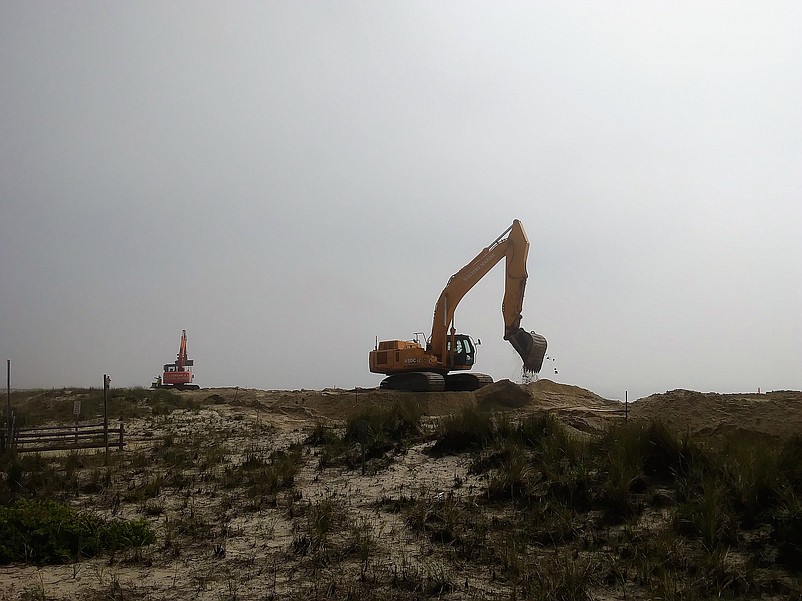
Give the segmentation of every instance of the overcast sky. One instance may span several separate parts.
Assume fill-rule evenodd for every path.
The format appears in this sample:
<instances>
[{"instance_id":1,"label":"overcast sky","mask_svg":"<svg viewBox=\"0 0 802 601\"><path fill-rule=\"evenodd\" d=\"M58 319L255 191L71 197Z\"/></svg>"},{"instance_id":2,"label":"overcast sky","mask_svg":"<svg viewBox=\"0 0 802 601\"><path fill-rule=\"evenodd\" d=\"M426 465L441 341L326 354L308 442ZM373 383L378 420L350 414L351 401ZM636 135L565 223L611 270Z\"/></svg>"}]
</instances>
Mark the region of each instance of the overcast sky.
<instances>
[{"instance_id":1,"label":"overcast sky","mask_svg":"<svg viewBox=\"0 0 802 601\"><path fill-rule=\"evenodd\" d=\"M187 330L198 385L283 389L376 386L382 377L368 373L367 357L376 339L411 338L415 331L430 332L434 303L449 277L519 218L531 241L522 325L547 337L551 358L540 376L587 388L610 398L634 398L678 388L721 392L802 389L802 3L789 2L537 2L394 1L328 2L41 2L2 0L0 4L0 358L12 359L12 387L101 386L104 372L119 386L147 385L177 353L181 329ZM503 338L501 264L474 288L457 310L457 329L482 340L475 371L520 381L521 358Z\"/></svg>"}]
</instances>

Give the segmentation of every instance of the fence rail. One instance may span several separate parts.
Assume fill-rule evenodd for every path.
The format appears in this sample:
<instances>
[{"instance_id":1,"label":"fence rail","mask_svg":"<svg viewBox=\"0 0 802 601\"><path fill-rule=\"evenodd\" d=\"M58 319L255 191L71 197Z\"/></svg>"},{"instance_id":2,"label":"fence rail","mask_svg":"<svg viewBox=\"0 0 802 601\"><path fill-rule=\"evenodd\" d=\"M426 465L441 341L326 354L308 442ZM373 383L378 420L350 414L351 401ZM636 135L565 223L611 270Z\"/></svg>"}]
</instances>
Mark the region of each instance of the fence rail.
<instances>
[{"instance_id":1,"label":"fence rail","mask_svg":"<svg viewBox=\"0 0 802 601\"><path fill-rule=\"evenodd\" d=\"M106 440L104 424L84 424L69 426L50 426L23 428L15 429L12 436L11 445L18 452L34 452L97 448L116 448L122 451L125 444L124 437L125 433L123 421L119 421L116 427L108 426L108 446Z\"/></svg>"}]
</instances>

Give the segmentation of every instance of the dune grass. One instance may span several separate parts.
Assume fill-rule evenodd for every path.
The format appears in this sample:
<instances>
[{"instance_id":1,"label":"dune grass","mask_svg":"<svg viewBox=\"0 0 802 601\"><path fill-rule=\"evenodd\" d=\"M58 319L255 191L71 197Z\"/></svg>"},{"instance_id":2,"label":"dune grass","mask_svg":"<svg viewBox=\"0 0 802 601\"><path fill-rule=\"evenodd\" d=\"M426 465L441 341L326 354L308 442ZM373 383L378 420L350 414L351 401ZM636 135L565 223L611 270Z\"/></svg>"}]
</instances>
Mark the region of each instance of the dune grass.
<instances>
[{"instance_id":1,"label":"dune grass","mask_svg":"<svg viewBox=\"0 0 802 601\"><path fill-rule=\"evenodd\" d=\"M419 404L411 400L370 409L339 423L318 421L287 445L271 447L263 429L246 430L247 444L229 442L233 431L215 428L163 432L107 468L98 455L76 454L54 457L4 455L0 460L0 509L12 511L43 498L51 509L36 509L42 528L57 521L72 501L93 499L94 509L70 520L84 528L77 534L65 529L66 543L53 538L53 548L12 560L39 563L65 561L144 544L163 562L202 555L247 566L245 572L273 583L274 598L424 599L429 597L479 599L490 589L498 598L583 599L799 598L802 593L802 438L776 439L733 435L715 439L676 433L660 423L617 422L598 436L580 435L546 412L519 418L510 413L488 413L469 407L441 419L426 419ZM380 500L365 505L358 486L373 485L412 446L427 452L426 467L455 466L453 487L435 489L416 482L384 492ZM249 578L229 572L222 568L196 575L199 591L226 584L229 598L240 598ZM248 515L263 525L233 557L226 558L226 541L235 535ZM125 510L142 517L124 527L102 517ZM277 549L272 523L286 524L285 538ZM363 444L371 469L364 477L358 470ZM281 574L294 574L290 588L280 590ZM134 598L122 588L117 598ZM155 538L145 536L149 525Z\"/></svg>"}]
</instances>

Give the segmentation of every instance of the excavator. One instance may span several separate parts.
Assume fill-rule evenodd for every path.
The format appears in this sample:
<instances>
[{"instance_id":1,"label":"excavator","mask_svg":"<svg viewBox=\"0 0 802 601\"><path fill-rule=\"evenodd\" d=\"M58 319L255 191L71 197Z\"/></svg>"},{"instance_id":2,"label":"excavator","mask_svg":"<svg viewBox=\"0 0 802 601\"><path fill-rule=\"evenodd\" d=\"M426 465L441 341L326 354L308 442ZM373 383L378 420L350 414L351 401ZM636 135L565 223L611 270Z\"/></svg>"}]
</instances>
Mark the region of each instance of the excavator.
<instances>
[{"instance_id":1,"label":"excavator","mask_svg":"<svg viewBox=\"0 0 802 601\"><path fill-rule=\"evenodd\" d=\"M182 330L181 340L176 362L171 364L165 364L163 367L163 374L152 383L151 388L168 388L182 390L199 390L201 387L192 383L194 375L191 369L195 362L187 356L187 339L186 330Z\"/></svg>"},{"instance_id":2,"label":"excavator","mask_svg":"<svg viewBox=\"0 0 802 601\"><path fill-rule=\"evenodd\" d=\"M370 372L388 376L380 383L380 388L416 392L465 391L476 390L493 382L491 375L465 372L474 366L477 345L467 334L457 334L454 325L454 315L460 301L502 258L506 258L506 275L502 309L504 324L504 339L509 341L521 357L524 373L539 373L547 348L547 339L533 331L529 332L520 327L522 306L527 277L526 264L530 244L520 220L514 220L512 225L471 261L450 278L436 303L431 334L424 345L417 334L414 340L395 340L377 341L374 349L369 354Z\"/></svg>"}]
</instances>

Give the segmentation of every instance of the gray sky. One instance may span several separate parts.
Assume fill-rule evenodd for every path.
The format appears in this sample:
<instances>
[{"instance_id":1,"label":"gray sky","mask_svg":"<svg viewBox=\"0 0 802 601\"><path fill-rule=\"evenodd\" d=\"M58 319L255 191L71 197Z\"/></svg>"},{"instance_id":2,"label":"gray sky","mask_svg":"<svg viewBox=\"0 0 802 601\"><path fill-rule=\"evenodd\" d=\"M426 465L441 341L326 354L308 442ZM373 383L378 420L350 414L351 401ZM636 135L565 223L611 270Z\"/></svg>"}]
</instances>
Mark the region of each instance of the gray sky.
<instances>
[{"instance_id":1,"label":"gray sky","mask_svg":"<svg viewBox=\"0 0 802 601\"><path fill-rule=\"evenodd\" d=\"M721 392L802 388L802 4L795 2L231 2L39 2L1 0L0 5L0 358L11 358L13 387L100 386L105 371L117 386L148 385L177 351L181 329L187 329L198 385L289 389L378 385L366 362L375 341L430 331L433 305L449 277L518 218L532 241L523 326L547 336L552 361L541 375L619 399L679 388ZM457 313L457 328L482 340L476 369L498 378L520 378L520 358L502 336L503 267L498 266L466 297Z\"/></svg>"}]
</instances>

